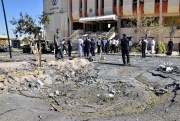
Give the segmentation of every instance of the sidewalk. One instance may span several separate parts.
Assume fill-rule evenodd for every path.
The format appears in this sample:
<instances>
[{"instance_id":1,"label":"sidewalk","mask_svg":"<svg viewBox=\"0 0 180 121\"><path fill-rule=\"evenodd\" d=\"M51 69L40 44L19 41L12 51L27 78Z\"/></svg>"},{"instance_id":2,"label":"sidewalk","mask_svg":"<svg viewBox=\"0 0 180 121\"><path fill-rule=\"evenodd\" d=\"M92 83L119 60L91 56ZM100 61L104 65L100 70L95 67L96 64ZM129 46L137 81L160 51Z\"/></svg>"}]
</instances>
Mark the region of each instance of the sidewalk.
<instances>
[{"instance_id":1,"label":"sidewalk","mask_svg":"<svg viewBox=\"0 0 180 121\"><path fill-rule=\"evenodd\" d=\"M171 56L170 55L162 54L146 54L147 57L174 57L180 58L179 52L175 51L173 51ZM136 52L132 52L131 54L130 52L130 56L141 56L143 55L139 52L140 53Z\"/></svg>"}]
</instances>

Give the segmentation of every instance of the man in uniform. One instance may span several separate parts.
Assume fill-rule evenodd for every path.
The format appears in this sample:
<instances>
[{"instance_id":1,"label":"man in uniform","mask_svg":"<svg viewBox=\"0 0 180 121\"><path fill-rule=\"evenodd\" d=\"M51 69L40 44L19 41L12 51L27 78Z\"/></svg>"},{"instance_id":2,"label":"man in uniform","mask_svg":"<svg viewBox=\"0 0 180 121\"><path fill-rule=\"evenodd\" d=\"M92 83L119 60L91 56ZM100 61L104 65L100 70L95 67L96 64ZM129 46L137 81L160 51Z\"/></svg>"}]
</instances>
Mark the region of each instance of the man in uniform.
<instances>
[{"instance_id":1,"label":"man in uniform","mask_svg":"<svg viewBox=\"0 0 180 121\"><path fill-rule=\"evenodd\" d=\"M129 41L126 37L126 34L123 34L123 38L121 40L121 48L122 54L123 64L125 65L127 65L125 64L130 65L129 51ZM127 56L127 62L126 64L125 55Z\"/></svg>"}]
</instances>

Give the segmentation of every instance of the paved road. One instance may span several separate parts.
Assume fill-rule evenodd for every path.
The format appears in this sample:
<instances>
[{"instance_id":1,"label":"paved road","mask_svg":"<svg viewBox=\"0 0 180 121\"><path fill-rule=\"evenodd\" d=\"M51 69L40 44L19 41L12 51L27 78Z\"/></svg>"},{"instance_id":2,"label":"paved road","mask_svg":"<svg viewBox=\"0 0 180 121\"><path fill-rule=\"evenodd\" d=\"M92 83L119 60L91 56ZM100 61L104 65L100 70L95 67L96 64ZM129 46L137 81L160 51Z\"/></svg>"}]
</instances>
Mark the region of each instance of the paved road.
<instances>
[{"instance_id":1,"label":"paved road","mask_svg":"<svg viewBox=\"0 0 180 121\"><path fill-rule=\"evenodd\" d=\"M178 121L180 118L180 91L178 88L175 93L171 92L167 100L160 105L157 105L154 109L149 109L139 114L135 115L127 115L112 117L88 119L84 118L72 117L65 116L57 112L51 111L51 107L48 102L49 101L37 98L33 98L20 95L17 93L13 93L13 94L5 92L0 97L0 121L25 121L23 120L32 121L81 121L85 120L92 121L145 121ZM172 63L176 66L180 68L180 61L179 57L175 58L172 58L168 56L162 57L148 57L143 59L139 56L131 56L131 66L122 66L122 61L121 56L115 55L104 55L105 60L99 60L99 55L95 56L97 57L93 57L94 61L95 68L100 70L98 73L100 78L105 77L108 81L108 78L118 78L123 81L125 79L132 79L136 75L143 73L145 77L151 76L147 72L148 69L156 69L160 64L165 63ZM27 54L17 53L13 53L13 60L26 60L30 61L30 58L36 58L36 56ZM49 60L54 60L54 54L42 54L42 58ZM167 80L157 76L158 77L148 80L151 81L162 81L162 83L166 82ZM0 58L7 57L9 53L0 53ZM125 68L129 68L129 74L122 72L127 69ZM140 70L134 73L133 68L139 69ZM178 85L180 83L177 81Z\"/></svg>"}]
</instances>

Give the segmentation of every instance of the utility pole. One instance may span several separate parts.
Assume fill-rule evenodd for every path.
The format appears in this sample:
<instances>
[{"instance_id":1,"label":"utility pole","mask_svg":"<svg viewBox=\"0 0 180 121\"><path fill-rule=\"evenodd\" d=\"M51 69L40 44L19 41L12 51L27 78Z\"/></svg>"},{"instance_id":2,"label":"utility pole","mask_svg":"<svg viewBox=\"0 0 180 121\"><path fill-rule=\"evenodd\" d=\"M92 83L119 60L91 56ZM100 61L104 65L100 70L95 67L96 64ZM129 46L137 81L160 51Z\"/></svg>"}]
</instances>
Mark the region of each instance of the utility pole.
<instances>
[{"instance_id":1,"label":"utility pole","mask_svg":"<svg viewBox=\"0 0 180 121\"><path fill-rule=\"evenodd\" d=\"M6 15L5 11L4 4L3 0L1 0L3 9L4 16L6 27L6 28L8 39L9 48L10 58L12 58L11 49L10 41L9 36L8 25L7 24Z\"/></svg>"}]
</instances>

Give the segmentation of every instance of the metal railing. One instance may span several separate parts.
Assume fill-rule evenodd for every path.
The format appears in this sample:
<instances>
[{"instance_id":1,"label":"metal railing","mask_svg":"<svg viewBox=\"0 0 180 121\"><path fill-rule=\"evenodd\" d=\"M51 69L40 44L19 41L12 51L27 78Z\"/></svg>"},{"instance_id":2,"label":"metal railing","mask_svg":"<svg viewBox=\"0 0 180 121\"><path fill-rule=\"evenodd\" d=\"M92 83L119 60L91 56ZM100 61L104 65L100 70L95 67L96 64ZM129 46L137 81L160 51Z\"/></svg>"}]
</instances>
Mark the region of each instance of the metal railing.
<instances>
[{"instance_id":1,"label":"metal railing","mask_svg":"<svg viewBox=\"0 0 180 121\"><path fill-rule=\"evenodd\" d=\"M69 38L72 38L72 40L78 39L77 38L80 34L80 30L79 29L75 31Z\"/></svg>"},{"instance_id":2,"label":"metal railing","mask_svg":"<svg viewBox=\"0 0 180 121\"><path fill-rule=\"evenodd\" d=\"M108 33L106 33L105 37L109 40L115 37L116 31L115 27L112 27Z\"/></svg>"}]
</instances>

